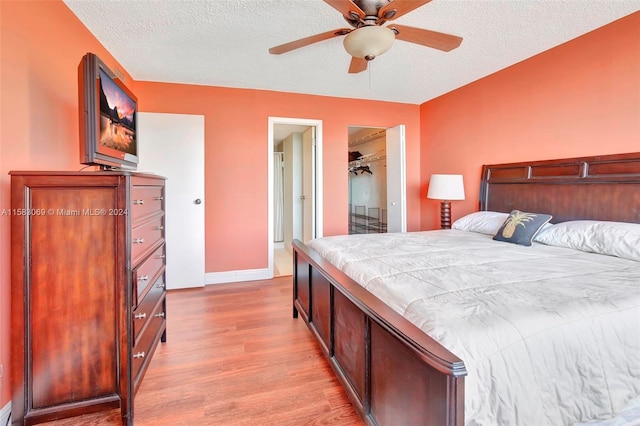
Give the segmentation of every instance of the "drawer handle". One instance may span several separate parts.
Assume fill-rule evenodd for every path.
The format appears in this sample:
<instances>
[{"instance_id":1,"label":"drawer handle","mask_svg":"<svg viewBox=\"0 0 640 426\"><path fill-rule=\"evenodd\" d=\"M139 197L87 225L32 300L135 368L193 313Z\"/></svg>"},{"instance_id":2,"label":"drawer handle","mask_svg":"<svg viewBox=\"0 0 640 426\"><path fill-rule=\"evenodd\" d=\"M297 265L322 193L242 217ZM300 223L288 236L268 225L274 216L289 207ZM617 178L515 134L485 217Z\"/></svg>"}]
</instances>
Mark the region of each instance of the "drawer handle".
<instances>
[{"instance_id":1,"label":"drawer handle","mask_svg":"<svg viewBox=\"0 0 640 426\"><path fill-rule=\"evenodd\" d=\"M164 312L160 312L160 313L154 315L154 317L159 318L163 318L165 317L165 313Z\"/></svg>"},{"instance_id":2,"label":"drawer handle","mask_svg":"<svg viewBox=\"0 0 640 426\"><path fill-rule=\"evenodd\" d=\"M161 196L156 196L155 198L154 196L154 200L155 200L159 201L165 199Z\"/></svg>"},{"instance_id":3,"label":"drawer handle","mask_svg":"<svg viewBox=\"0 0 640 426\"><path fill-rule=\"evenodd\" d=\"M135 199L137 200L133 200L133 205L143 205L144 203L144 199Z\"/></svg>"},{"instance_id":4,"label":"drawer handle","mask_svg":"<svg viewBox=\"0 0 640 426\"><path fill-rule=\"evenodd\" d=\"M136 279L139 281L146 281L150 278L149 277L148 275L143 275L139 277Z\"/></svg>"},{"instance_id":5,"label":"drawer handle","mask_svg":"<svg viewBox=\"0 0 640 426\"><path fill-rule=\"evenodd\" d=\"M156 286L156 288L163 288L165 287L165 283L158 283Z\"/></svg>"},{"instance_id":6,"label":"drawer handle","mask_svg":"<svg viewBox=\"0 0 640 426\"><path fill-rule=\"evenodd\" d=\"M143 358L145 357L145 352L139 352L134 354L133 353L133 357L134 359Z\"/></svg>"},{"instance_id":7,"label":"drawer handle","mask_svg":"<svg viewBox=\"0 0 640 426\"><path fill-rule=\"evenodd\" d=\"M134 239L133 242L135 244L142 244L144 242L144 238L136 238L138 239Z\"/></svg>"},{"instance_id":8,"label":"drawer handle","mask_svg":"<svg viewBox=\"0 0 640 426\"><path fill-rule=\"evenodd\" d=\"M145 313L138 313L140 314L135 314L134 317L136 319L142 319L146 318L147 314Z\"/></svg>"},{"instance_id":9,"label":"drawer handle","mask_svg":"<svg viewBox=\"0 0 640 426\"><path fill-rule=\"evenodd\" d=\"M154 227L154 230L162 230L165 228L162 226L158 226Z\"/></svg>"},{"instance_id":10,"label":"drawer handle","mask_svg":"<svg viewBox=\"0 0 640 426\"><path fill-rule=\"evenodd\" d=\"M164 259L165 257L165 255L156 255L155 258L158 259Z\"/></svg>"}]
</instances>

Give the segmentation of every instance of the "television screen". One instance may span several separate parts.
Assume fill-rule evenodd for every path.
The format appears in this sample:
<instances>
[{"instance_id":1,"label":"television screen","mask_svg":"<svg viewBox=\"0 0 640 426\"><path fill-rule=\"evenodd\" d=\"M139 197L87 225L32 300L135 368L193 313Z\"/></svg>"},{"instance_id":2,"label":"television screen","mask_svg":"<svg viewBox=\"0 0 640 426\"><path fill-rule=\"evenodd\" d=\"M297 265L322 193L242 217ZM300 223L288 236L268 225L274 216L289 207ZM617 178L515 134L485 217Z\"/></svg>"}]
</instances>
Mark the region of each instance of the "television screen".
<instances>
[{"instance_id":1,"label":"television screen","mask_svg":"<svg viewBox=\"0 0 640 426\"><path fill-rule=\"evenodd\" d=\"M99 145L104 147L113 149L135 155L136 153L136 102L132 99L101 69L99 70L100 80L100 136Z\"/></svg>"},{"instance_id":2,"label":"television screen","mask_svg":"<svg viewBox=\"0 0 640 426\"><path fill-rule=\"evenodd\" d=\"M80 160L83 164L99 166L103 169L136 169L138 161L136 130L137 99L131 92L106 66L96 55L89 53L83 57L78 70L79 85L80 139Z\"/></svg>"}]
</instances>

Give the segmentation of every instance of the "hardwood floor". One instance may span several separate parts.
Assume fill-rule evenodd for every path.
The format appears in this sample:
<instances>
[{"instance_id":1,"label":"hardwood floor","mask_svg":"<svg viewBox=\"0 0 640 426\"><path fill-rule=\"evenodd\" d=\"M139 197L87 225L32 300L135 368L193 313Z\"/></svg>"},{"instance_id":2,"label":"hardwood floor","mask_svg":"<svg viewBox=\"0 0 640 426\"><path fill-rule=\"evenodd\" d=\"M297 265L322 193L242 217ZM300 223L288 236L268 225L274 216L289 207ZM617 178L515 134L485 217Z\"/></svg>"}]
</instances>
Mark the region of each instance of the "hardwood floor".
<instances>
[{"instance_id":1,"label":"hardwood floor","mask_svg":"<svg viewBox=\"0 0 640 426\"><path fill-rule=\"evenodd\" d=\"M292 317L291 277L280 277L270 280L208 286L203 289L169 291L167 298L167 342L159 345L135 399L135 426L195 425L363 425L303 321ZM45 423L49 425L110 425L119 423L118 411Z\"/></svg>"}]
</instances>

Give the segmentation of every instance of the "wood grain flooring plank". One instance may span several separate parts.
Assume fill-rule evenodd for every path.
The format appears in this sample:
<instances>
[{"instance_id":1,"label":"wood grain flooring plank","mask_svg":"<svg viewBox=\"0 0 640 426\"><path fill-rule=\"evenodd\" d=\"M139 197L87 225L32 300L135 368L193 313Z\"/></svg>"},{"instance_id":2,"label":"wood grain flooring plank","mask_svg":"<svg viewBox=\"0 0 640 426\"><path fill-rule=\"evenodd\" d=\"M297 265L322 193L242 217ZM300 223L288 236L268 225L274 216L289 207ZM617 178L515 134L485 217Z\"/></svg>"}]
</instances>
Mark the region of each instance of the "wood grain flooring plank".
<instances>
[{"instance_id":1,"label":"wood grain flooring plank","mask_svg":"<svg viewBox=\"0 0 640 426\"><path fill-rule=\"evenodd\" d=\"M207 286L203 288L169 291L167 295L167 342L159 345L135 398L135 426L191 426L195 425L246 426L359 426L363 425L303 320L291 318L291 276L267 280ZM104 412L46 423L51 426L116 425L120 423L119 410Z\"/></svg>"}]
</instances>

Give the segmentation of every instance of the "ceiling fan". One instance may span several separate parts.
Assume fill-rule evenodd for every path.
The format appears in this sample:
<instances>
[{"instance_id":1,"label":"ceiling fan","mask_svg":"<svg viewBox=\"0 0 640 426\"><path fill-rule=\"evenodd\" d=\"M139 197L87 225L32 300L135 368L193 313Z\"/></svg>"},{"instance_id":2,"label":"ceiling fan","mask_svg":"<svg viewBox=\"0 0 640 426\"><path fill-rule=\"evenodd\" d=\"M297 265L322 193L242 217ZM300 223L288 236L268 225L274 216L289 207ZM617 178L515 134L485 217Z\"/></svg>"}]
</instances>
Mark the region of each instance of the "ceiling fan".
<instances>
[{"instance_id":1,"label":"ceiling fan","mask_svg":"<svg viewBox=\"0 0 640 426\"><path fill-rule=\"evenodd\" d=\"M352 57L348 73L358 73L367 69L367 63L388 50L396 39L437 49L447 52L456 48L461 44L462 38L457 36L408 26L393 24L382 26L388 21L394 20L431 1L432 0L322 0L342 14L345 19L353 28L343 28L322 33L283 44L269 49L270 54L282 54L318 42L340 36L345 36L343 43L346 50Z\"/></svg>"}]
</instances>

